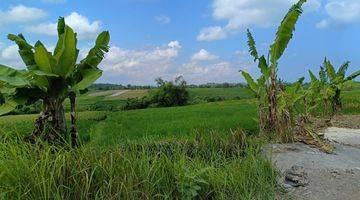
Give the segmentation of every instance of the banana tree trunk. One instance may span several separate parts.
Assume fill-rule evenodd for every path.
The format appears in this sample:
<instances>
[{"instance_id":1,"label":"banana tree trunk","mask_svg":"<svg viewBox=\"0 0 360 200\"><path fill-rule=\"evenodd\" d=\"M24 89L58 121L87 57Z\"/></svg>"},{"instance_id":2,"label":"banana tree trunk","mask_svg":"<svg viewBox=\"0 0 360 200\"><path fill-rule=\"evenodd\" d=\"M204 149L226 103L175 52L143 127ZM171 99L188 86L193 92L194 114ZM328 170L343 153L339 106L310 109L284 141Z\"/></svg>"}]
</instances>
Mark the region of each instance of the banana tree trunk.
<instances>
[{"instance_id":1,"label":"banana tree trunk","mask_svg":"<svg viewBox=\"0 0 360 200\"><path fill-rule=\"evenodd\" d=\"M77 147L78 145L78 134L76 120L77 122L76 111L76 95L74 94L70 94L69 99L70 97L71 111L71 132L70 130L71 136L71 143L73 147Z\"/></svg>"},{"instance_id":2,"label":"banana tree trunk","mask_svg":"<svg viewBox=\"0 0 360 200\"><path fill-rule=\"evenodd\" d=\"M334 114L341 110L342 106L341 99L341 90L337 89L335 91L335 96L333 98L332 106L333 112Z\"/></svg>"},{"instance_id":3,"label":"banana tree trunk","mask_svg":"<svg viewBox=\"0 0 360 200\"><path fill-rule=\"evenodd\" d=\"M66 141L67 132L67 128L65 114L63 104L63 100L61 99L56 99L54 100L45 100L44 103L44 107L49 111L51 119L49 120L51 125L51 129L46 133L45 138L47 140L52 143L54 142L58 142L63 143Z\"/></svg>"},{"instance_id":4,"label":"banana tree trunk","mask_svg":"<svg viewBox=\"0 0 360 200\"><path fill-rule=\"evenodd\" d=\"M258 112L259 126L259 130L261 134L267 133L266 132L266 118L267 118L265 110L263 104L261 102L260 98L258 98L258 103L259 101L258 108Z\"/></svg>"},{"instance_id":5,"label":"banana tree trunk","mask_svg":"<svg viewBox=\"0 0 360 200\"><path fill-rule=\"evenodd\" d=\"M277 115L277 89L276 76L276 72L274 67L271 71L271 82L269 90L269 127L270 131L275 132L277 131L277 122L278 124Z\"/></svg>"},{"instance_id":6,"label":"banana tree trunk","mask_svg":"<svg viewBox=\"0 0 360 200\"><path fill-rule=\"evenodd\" d=\"M45 124L48 119L49 119L50 115L46 108L44 111L40 113L40 115L35 121L35 127L31 135L26 138L26 139L32 143L35 143L37 137L38 138L44 132Z\"/></svg>"}]
</instances>

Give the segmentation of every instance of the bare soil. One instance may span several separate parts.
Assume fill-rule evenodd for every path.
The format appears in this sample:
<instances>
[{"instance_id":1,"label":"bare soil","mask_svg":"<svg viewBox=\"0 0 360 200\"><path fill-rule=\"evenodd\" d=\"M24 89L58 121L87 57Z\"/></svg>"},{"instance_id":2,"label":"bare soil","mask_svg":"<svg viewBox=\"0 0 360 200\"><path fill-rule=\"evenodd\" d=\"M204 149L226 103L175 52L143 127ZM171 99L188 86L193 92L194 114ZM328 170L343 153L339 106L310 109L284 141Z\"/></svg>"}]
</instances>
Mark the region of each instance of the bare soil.
<instances>
[{"instance_id":1,"label":"bare soil","mask_svg":"<svg viewBox=\"0 0 360 200\"><path fill-rule=\"evenodd\" d=\"M340 116L335 116L331 121L331 126L336 127L343 128L360 129L360 115L338 115Z\"/></svg>"}]
</instances>

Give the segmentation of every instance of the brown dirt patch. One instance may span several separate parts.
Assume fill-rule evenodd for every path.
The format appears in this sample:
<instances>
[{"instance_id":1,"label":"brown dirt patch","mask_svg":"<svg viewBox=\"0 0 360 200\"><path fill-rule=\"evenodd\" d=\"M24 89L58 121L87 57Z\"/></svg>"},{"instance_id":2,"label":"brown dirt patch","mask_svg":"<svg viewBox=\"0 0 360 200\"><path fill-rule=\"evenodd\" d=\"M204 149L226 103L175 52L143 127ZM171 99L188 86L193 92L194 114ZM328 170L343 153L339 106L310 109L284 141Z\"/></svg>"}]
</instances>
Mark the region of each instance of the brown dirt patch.
<instances>
[{"instance_id":1,"label":"brown dirt patch","mask_svg":"<svg viewBox=\"0 0 360 200\"><path fill-rule=\"evenodd\" d=\"M360 115L338 115L340 116L335 116L331 121L331 126L336 127L343 128L360 129Z\"/></svg>"}]
</instances>

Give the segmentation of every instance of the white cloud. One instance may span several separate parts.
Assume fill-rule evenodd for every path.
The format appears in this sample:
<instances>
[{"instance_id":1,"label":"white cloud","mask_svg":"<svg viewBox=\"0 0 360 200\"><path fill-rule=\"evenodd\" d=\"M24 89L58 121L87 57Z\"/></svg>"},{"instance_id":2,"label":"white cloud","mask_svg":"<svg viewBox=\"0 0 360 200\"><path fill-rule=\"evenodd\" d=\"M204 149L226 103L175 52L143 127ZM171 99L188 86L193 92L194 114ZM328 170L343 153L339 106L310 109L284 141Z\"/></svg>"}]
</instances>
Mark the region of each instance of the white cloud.
<instances>
[{"instance_id":1,"label":"white cloud","mask_svg":"<svg viewBox=\"0 0 360 200\"><path fill-rule=\"evenodd\" d=\"M325 28L329 26L329 20L325 19L322 20L316 24L316 27L319 28Z\"/></svg>"},{"instance_id":2,"label":"white cloud","mask_svg":"<svg viewBox=\"0 0 360 200\"><path fill-rule=\"evenodd\" d=\"M167 24L171 22L171 18L167 16L163 15L159 16L157 16L156 15L155 20L163 24Z\"/></svg>"},{"instance_id":3,"label":"white cloud","mask_svg":"<svg viewBox=\"0 0 360 200\"><path fill-rule=\"evenodd\" d=\"M107 53L104 60L101 65L101 67L104 71L104 79L109 78L106 80L113 78L117 80L126 79L132 82L136 82L138 84L145 84L153 83L154 79L160 76L166 75L169 73L169 69L172 64L177 57L181 47L180 43L177 41L171 41L165 46L156 47L151 49L143 50L129 50L114 46L111 47L109 53Z\"/></svg>"},{"instance_id":4,"label":"white cloud","mask_svg":"<svg viewBox=\"0 0 360 200\"><path fill-rule=\"evenodd\" d=\"M58 35L57 34L57 25L54 23L42 23L44 24L40 24L32 26L28 26L25 28L27 32L33 33L49 35L54 36Z\"/></svg>"},{"instance_id":5,"label":"white cloud","mask_svg":"<svg viewBox=\"0 0 360 200\"><path fill-rule=\"evenodd\" d=\"M359 23L360 21L360 1L356 0L330 0L325 6L325 10L328 16L328 17L319 22L317 25L318 28L324 28L328 27L332 25L340 25L352 23Z\"/></svg>"},{"instance_id":6,"label":"white cloud","mask_svg":"<svg viewBox=\"0 0 360 200\"><path fill-rule=\"evenodd\" d=\"M288 10L297 0L214 0L212 5L213 9L213 18L216 20L226 20L228 24L224 27L220 27L218 26L205 28L201 30L197 40L210 41L222 39L230 34L235 31L253 26L263 27L267 27L272 26L279 23L281 19L285 14ZM321 4L319 0L312 0L307 3L304 7L305 11L313 11L319 9Z\"/></svg>"},{"instance_id":7,"label":"white cloud","mask_svg":"<svg viewBox=\"0 0 360 200\"><path fill-rule=\"evenodd\" d=\"M91 39L96 38L97 34L101 31L101 23L100 21L96 21L90 22L89 19L84 16L81 15L76 12L72 12L71 14L65 17L65 20L66 24L73 28L78 35L79 39ZM33 26L30 26L26 27L26 31L33 33L42 34L53 36L57 36L57 24L55 23L44 23Z\"/></svg>"},{"instance_id":8,"label":"white cloud","mask_svg":"<svg viewBox=\"0 0 360 200\"><path fill-rule=\"evenodd\" d=\"M38 8L32 7L27 7L21 4L16 6L11 7L6 11L1 11L0 9L0 23L14 23L12 22L24 23L37 20L43 18L47 15L46 12Z\"/></svg>"},{"instance_id":9,"label":"white cloud","mask_svg":"<svg viewBox=\"0 0 360 200\"><path fill-rule=\"evenodd\" d=\"M25 67L25 65L20 56L18 50L18 46L15 44L13 44L9 46L5 46L4 44L0 43L0 63L18 69L24 69ZM53 45L45 45L48 51L53 52L55 48L55 46ZM81 51L79 52L82 52L82 48Z\"/></svg>"},{"instance_id":10,"label":"white cloud","mask_svg":"<svg viewBox=\"0 0 360 200\"><path fill-rule=\"evenodd\" d=\"M11 45L7 47L6 47L0 51L0 63L3 64L19 69L24 68L24 65L20 56L18 52L18 46L16 45Z\"/></svg>"},{"instance_id":11,"label":"white cloud","mask_svg":"<svg viewBox=\"0 0 360 200\"><path fill-rule=\"evenodd\" d=\"M216 26L212 27L207 27L202 29L197 37L197 40L200 41L210 41L223 39L227 37L227 34L225 30L223 30L223 28L219 26Z\"/></svg>"},{"instance_id":12,"label":"white cloud","mask_svg":"<svg viewBox=\"0 0 360 200\"><path fill-rule=\"evenodd\" d=\"M205 66L199 65L198 63L194 62L187 63L182 65L180 69L178 70L178 74L183 75L185 79L186 80L190 83L197 84L213 82L222 82L226 81L231 82L235 82L239 81L241 77L236 68L232 66L230 62L222 61L220 62L215 63Z\"/></svg>"},{"instance_id":13,"label":"white cloud","mask_svg":"<svg viewBox=\"0 0 360 200\"><path fill-rule=\"evenodd\" d=\"M195 62L200 61L207 61L219 59L217 58L219 57L210 53L206 50L205 49L201 49L200 51L194 54L191 58L191 60Z\"/></svg>"}]
</instances>

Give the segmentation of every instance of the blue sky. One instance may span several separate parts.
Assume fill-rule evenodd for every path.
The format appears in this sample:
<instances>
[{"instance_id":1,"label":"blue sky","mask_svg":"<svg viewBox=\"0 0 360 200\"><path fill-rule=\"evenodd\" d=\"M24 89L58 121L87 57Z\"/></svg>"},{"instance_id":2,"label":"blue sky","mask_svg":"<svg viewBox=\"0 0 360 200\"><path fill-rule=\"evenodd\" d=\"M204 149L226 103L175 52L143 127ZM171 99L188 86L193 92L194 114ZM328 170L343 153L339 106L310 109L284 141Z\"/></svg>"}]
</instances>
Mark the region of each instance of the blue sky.
<instances>
[{"instance_id":1,"label":"blue sky","mask_svg":"<svg viewBox=\"0 0 360 200\"><path fill-rule=\"evenodd\" d=\"M59 16L66 16L66 22L78 32L80 56L84 56L92 44L97 34L103 30L109 30L111 35L111 46L110 50L101 66L104 71L104 76L98 81L105 82L127 84L153 84L155 78L160 76L169 79L182 74L189 83L223 82L242 82L243 80L237 70L244 69L257 76L258 70L247 52L245 29L250 27L256 40L258 48L262 53L266 52L274 37L277 26L288 9L296 0L158 0L1 0L0 9L0 63L5 64L19 68L23 67L15 46L5 38L8 33L23 33L31 43L41 40L52 50L56 42L56 21ZM337 66L347 60L351 61L350 72L360 68L360 0L308 0L296 29L295 35L280 63L279 77L288 81L293 81L302 76L308 76L307 69L317 71L325 56L329 58Z\"/></svg>"}]
</instances>

